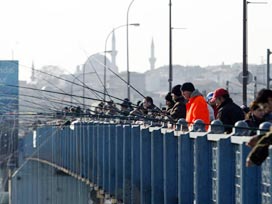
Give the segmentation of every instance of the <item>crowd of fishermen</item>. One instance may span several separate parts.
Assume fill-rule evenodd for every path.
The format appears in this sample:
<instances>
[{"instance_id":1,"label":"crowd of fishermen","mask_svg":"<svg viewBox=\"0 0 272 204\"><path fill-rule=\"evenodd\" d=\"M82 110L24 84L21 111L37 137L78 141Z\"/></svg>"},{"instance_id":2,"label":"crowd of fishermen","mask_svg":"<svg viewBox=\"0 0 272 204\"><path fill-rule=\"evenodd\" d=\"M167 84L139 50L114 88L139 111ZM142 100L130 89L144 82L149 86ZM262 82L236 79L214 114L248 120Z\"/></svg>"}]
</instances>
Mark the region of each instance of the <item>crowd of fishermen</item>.
<instances>
[{"instance_id":1,"label":"crowd of fishermen","mask_svg":"<svg viewBox=\"0 0 272 204\"><path fill-rule=\"evenodd\" d=\"M249 135L253 137L252 138L247 145L253 148L248 158L247 166L254 164L261 164L268 155L268 148L272 141L272 131L264 135L256 135L260 124L266 121L268 122L272 122L272 90L268 89L263 89L259 91L256 98L247 106L246 104L238 105L232 100L228 91L223 88L218 88L204 96L191 82L185 82L187 83L175 85L170 92L165 95L165 107L160 109L154 103L153 99L149 96L143 97L143 101L138 101L135 105L126 98L120 103L115 103L111 100L106 102L104 101L100 102L92 112L90 109L82 110L78 107L65 108L63 112L68 115L72 113L78 116L83 115L92 116L90 115L129 117L140 119L142 118L151 120L155 119L158 121L169 121L170 124L176 124L181 118L187 122L189 129L196 120L202 120L207 130L213 120L220 120L224 127L226 134L230 134L234 125L238 121L245 121L250 129Z\"/></svg>"}]
</instances>

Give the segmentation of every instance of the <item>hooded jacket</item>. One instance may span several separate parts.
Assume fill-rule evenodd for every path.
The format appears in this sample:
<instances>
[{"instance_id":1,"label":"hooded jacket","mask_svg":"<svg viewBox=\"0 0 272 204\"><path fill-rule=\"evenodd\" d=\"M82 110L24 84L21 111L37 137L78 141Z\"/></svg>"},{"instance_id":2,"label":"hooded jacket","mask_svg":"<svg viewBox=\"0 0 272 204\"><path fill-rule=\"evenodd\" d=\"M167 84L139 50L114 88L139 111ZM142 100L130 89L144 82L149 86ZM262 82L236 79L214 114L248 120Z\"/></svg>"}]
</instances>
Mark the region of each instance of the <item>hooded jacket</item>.
<instances>
[{"instance_id":1,"label":"hooded jacket","mask_svg":"<svg viewBox=\"0 0 272 204\"><path fill-rule=\"evenodd\" d=\"M192 92L188 102L186 105L186 120L189 124L190 125L196 121L197 119L201 119L204 123L205 124L209 124L210 122L209 112L208 107L206 101L200 92L197 89ZM206 130L208 129L208 125L206 125Z\"/></svg>"},{"instance_id":2,"label":"hooded jacket","mask_svg":"<svg viewBox=\"0 0 272 204\"><path fill-rule=\"evenodd\" d=\"M177 119L184 118L185 120L186 116L186 111L185 100L182 96L177 98L175 103L173 107L172 107L170 111L169 109L169 114L174 121L176 122L179 120Z\"/></svg>"}]
</instances>

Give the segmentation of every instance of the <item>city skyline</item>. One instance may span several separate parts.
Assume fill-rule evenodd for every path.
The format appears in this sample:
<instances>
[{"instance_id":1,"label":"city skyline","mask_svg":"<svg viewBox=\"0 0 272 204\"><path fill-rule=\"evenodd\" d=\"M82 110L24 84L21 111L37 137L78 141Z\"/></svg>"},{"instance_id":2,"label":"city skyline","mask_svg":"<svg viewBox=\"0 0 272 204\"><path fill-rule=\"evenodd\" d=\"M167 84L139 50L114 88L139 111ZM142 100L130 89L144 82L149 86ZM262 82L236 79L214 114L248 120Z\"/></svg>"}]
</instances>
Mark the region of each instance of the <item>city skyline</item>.
<instances>
[{"instance_id":1,"label":"city skyline","mask_svg":"<svg viewBox=\"0 0 272 204\"><path fill-rule=\"evenodd\" d=\"M76 71L76 65L83 64L90 55L104 51L106 36L115 28L126 23L126 17L128 6L131 1L120 0L114 1L102 0L98 2L89 2L85 0L75 1L40 1L29 0L22 2L15 0L0 3L3 10L0 15L3 30L0 34L0 58L20 60L20 79L29 79L33 62L37 70L43 66L54 65L64 69L69 73ZM193 0L189 2L181 2L172 0L173 52L173 64L179 64L183 66L192 65L206 66L210 65L242 63L242 14L243 0L237 1L231 0L226 2L211 0L203 2L199 0ZM169 1L159 1L151 0L147 2L142 0L135 0L131 6L129 13L129 23L140 23L139 27L129 26L130 71L143 72L150 69L149 59L152 39L154 40L156 62L155 67L169 65ZM248 63L266 63L266 49L272 49L272 40L268 37L272 35L272 27L266 24L272 17L271 0L263 5L248 4ZM126 71L126 27L118 29L115 33L117 54L116 63L120 71ZM107 48L111 50L111 39L107 44ZM183 27L187 29L174 29Z\"/></svg>"}]
</instances>

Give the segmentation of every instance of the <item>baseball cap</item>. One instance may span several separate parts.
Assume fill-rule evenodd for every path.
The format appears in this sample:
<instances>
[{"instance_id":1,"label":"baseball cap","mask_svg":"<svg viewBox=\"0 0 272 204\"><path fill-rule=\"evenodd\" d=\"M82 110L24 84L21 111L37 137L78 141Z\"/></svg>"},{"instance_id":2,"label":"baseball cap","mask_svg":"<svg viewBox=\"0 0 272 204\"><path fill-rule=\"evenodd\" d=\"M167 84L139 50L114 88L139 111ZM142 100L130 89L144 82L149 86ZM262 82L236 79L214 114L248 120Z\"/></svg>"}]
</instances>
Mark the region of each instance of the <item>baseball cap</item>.
<instances>
[{"instance_id":1,"label":"baseball cap","mask_svg":"<svg viewBox=\"0 0 272 204\"><path fill-rule=\"evenodd\" d=\"M210 101L213 102L215 102L216 98L221 97L219 96L229 95L228 91L222 88L219 88L215 90L212 98Z\"/></svg>"}]
</instances>

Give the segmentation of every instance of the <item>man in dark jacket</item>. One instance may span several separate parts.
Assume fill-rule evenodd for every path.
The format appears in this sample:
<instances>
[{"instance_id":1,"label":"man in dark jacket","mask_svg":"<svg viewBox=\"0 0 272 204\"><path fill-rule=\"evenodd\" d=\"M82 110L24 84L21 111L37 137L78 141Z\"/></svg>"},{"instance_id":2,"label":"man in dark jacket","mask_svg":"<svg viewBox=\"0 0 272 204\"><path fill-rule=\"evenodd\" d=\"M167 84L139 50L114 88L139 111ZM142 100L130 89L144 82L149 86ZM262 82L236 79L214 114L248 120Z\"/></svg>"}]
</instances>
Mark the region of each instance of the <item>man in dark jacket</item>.
<instances>
[{"instance_id":1,"label":"man in dark jacket","mask_svg":"<svg viewBox=\"0 0 272 204\"><path fill-rule=\"evenodd\" d=\"M175 103L173 100L171 92L168 92L166 96L165 97L166 112L170 112L173 107Z\"/></svg>"},{"instance_id":2,"label":"man in dark jacket","mask_svg":"<svg viewBox=\"0 0 272 204\"><path fill-rule=\"evenodd\" d=\"M184 98L181 94L181 85L177 85L173 87L171 91L172 99L173 99L175 103L171 110L168 112L171 118L176 122L179 120L177 119L184 118L185 120L186 116L186 107L185 103L186 103Z\"/></svg>"},{"instance_id":3,"label":"man in dark jacket","mask_svg":"<svg viewBox=\"0 0 272 204\"><path fill-rule=\"evenodd\" d=\"M230 97L228 91L222 88L218 88L220 89L216 89L214 92L213 98L210 100L213 102L215 102L217 107L218 111L216 118L220 120L225 126L225 132L229 134L230 133L232 132L232 128L237 121L244 120L244 114L242 109L236 104L233 101Z\"/></svg>"}]
</instances>

